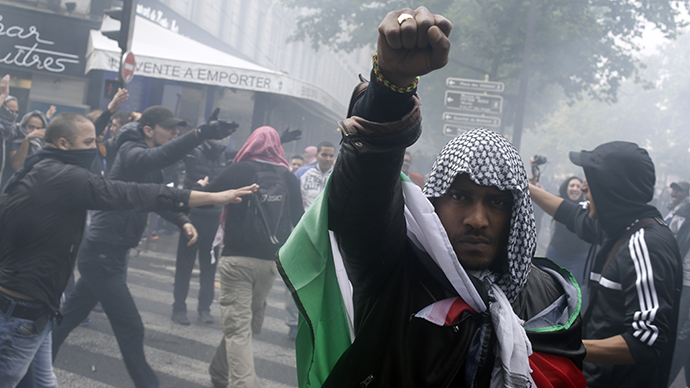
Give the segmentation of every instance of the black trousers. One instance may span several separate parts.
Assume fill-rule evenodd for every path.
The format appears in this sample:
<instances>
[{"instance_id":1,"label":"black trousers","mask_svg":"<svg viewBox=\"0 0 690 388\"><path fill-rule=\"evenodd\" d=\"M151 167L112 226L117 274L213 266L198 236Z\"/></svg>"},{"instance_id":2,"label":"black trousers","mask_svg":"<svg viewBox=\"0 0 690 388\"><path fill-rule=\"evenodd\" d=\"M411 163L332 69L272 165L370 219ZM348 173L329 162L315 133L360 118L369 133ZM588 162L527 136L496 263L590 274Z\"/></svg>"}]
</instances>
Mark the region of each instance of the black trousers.
<instances>
[{"instance_id":1,"label":"black trousers","mask_svg":"<svg viewBox=\"0 0 690 388\"><path fill-rule=\"evenodd\" d=\"M184 235L180 234L177 253L173 297L174 295L173 312L186 312L186 299L188 294L192 271L198 253L200 274L199 279L200 286L197 309L200 313L210 311L210 306L214 298L214 280L217 263L211 263L211 248L219 223L222 208L216 207L208 209L192 208L189 217L198 232L198 241L191 246L187 246L188 240Z\"/></svg>"},{"instance_id":2,"label":"black trousers","mask_svg":"<svg viewBox=\"0 0 690 388\"><path fill-rule=\"evenodd\" d=\"M53 359L55 359L61 345L70 333L75 328L87 317L94 306L100 301L104 311L110 322L128 372L137 388L159 388L159 381L146 360L143 346L144 334L144 326L140 315L126 283L127 263L126 258L129 248L84 240L78 250L77 263L81 276L72 292L67 298L61 309L63 321L53 329Z\"/></svg>"}]
</instances>

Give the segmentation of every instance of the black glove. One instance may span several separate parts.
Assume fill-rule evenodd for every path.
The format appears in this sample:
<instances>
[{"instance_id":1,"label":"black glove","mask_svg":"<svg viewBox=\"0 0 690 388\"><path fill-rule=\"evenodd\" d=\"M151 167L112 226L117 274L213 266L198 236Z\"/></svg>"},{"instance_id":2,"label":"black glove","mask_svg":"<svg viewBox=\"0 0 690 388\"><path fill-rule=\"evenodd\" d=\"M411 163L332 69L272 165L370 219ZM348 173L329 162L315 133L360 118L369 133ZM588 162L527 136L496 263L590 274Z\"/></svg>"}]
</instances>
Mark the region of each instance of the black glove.
<instances>
[{"instance_id":1,"label":"black glove","mask_svg":"<svg viewBox=\"0 0 690 388\"><path fill-rule=\"evenodd\" d=\"M285 144L294 141L299 140L301 137L302 131L298 129L291 131L290 130L288 126L283 133L280 138L281 142L281 144Z\"/></svg>"},{"instance_id":2,"label":"black glove","mask_svg":"<svg viewBox=\"0 0 690 388\"><path fill-rule=\"evenodd\" d=\"M210 117L207 119L206 123L202 124L197 130L197 136L205 140L213 139L216 140L222 139L229 136L236 131L240 124L233 122L228 122L224 120L218 120L218 116L220 109L216 108Z\"/></svg>"}]
</instances>

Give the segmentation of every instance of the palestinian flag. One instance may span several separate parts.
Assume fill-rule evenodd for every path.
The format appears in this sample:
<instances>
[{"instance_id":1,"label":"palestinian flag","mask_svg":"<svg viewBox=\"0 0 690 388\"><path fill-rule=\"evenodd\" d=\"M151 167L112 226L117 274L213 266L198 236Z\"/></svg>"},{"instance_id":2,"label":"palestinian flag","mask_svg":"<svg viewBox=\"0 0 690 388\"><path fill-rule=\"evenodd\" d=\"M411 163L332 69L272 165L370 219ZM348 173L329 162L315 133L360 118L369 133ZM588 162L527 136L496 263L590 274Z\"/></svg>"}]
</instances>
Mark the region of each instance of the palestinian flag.
<instances>
[{"instance_id":1,"label":"palestinian flag","mask_svg":"<svg viewBox=\"0 0 690 388\"><path fill-rule=\"evenodd\" d=\"M287 241L279 251L277 260L278 268L300 311L298 331L296 342L296 357L299 388L319 387L324 383L333 367L354 339L338 281L331 247L330 234L328 230L328 210L327 195L330 185L330 178L324 189L305 213Z\"/></svg>"}]
</instances>

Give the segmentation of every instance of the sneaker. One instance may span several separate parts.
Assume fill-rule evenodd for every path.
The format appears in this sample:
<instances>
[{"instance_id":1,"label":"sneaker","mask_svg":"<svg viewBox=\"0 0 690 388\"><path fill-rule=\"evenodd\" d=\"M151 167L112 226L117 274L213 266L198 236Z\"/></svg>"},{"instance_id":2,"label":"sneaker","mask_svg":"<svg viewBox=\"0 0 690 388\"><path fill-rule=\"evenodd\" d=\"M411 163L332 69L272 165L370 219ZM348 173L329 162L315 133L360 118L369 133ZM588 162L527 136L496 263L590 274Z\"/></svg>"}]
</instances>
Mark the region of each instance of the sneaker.
<instances>
[{"instance_id":1,"label":"sneaker","mask_svg":"<svg viewBox=\"0 0 690 388\"><path fill-rule=\"evenodd\" d=\"M298 331L298 327L296 326L289 326L288 339L293 340L295 340L297 336Z\"/></svg>"},{"instance_id":2,"label":"sneaker","mask_svg":"<svg viewBox=\"0 0 690 388\"><path fill-rule=\"evenodd\" d=\"M171 319L173 322L182 325L190 325L190 321L187 316L187 312L173 312Z\"/></svg>"},{"instance_id":3,"label":"sneaker","mask_svg":"<svg viewBox=\"0 0 690 388\"><path fill-rule=\"evenodd\" d=\"M198 317L199 322L206 324L212 324L216 321L215 320L211 314L209 313L211 312L204 311L203 312L199 312L199 319Z\"/></svg>"}]
</instances>

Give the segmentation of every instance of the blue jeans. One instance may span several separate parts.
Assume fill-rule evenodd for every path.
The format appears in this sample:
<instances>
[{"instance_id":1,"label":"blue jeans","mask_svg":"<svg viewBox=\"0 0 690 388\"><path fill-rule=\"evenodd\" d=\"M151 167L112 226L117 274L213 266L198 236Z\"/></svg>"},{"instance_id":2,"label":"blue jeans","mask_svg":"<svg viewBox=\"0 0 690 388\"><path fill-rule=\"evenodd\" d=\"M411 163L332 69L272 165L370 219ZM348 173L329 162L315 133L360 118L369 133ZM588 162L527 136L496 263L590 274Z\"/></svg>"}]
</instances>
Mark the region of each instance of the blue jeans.
<instances>
[{"instance_id":1,"label":"blue jeans","mask_svg":"<svg viewBox=\"0 0 690 388\"><path fill-rule=\"evenodd\" d=\"M51 348L52 342L51 331L53 323L49 321L40 333L36 333L34 321L13 317L6 317L4 313L0 312L0 388L15 388L31 366L31 377L33 387L42 388L57 387L57 381L52 367Z\"/></svg>"}]
</instances>

